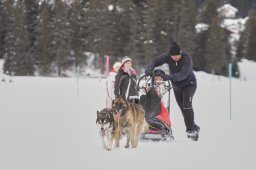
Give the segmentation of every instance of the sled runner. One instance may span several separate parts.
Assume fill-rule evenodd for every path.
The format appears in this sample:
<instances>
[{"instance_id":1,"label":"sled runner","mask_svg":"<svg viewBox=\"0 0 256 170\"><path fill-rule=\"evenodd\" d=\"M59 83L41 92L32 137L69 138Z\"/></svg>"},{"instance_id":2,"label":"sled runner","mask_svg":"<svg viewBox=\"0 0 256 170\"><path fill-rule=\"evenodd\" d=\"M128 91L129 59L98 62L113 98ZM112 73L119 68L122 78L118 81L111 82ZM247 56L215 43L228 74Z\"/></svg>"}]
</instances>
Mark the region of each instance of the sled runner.
<instances>
[{"instance_id":1,"label":"sled runner","mask_svg":"<svg viewBox=\"0 0 256 170\"><path fill-rule=\"evenodd\" d=\"M163 81L162 76L164 74L164 71L158 69L154 71L152 76L147 76L145 75L140 78L138 82L137 87L140 93L140 104L144 107L145 111L145 119L149 126L149 130L141 135L141 140L144 141L150 140L153 141L172 141L174 138L172 134L170 115L170 95L171 85L170 81ZM167 96L167 102L165 105L163 98Z\"/></svg>"}]
</instances>

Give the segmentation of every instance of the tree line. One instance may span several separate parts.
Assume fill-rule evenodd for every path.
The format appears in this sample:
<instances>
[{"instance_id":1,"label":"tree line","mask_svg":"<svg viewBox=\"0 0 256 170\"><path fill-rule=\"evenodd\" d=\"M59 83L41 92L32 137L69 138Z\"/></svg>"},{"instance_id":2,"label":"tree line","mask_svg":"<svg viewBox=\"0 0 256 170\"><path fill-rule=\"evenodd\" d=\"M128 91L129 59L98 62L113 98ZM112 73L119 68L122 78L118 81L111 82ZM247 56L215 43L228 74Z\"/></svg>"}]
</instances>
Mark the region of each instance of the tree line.
<instances>
[{"instance_id":1,"label":"tree line","mask_svg":"<svg viewBox=\"0 0 256 170\"><path fill-rule=\"evenodd\" d=\"M111 60L111 64L122 57L127 55L134 59L134 64L137 69L144 68L152 57L156 56L168 51L171 42L175 41L181 46L182 50L191 55L194 63L194 70L210 72L221 75L227 75L227 67L230 62L234 64L233 71L233 75L239 78L239 69L236 63L242 58L247 58L252 60L256 60L255 43L254 33L256 25L256 12L252 9L249 13L249 18L246 24L246 28L241 34L241 38L237 45L237 57L230 54L230 46L228 42L228 34L219 24L221 20L218 16L216 9L224 3L224 0L212 0L202 1L198 6L198 1L173 0L74 0L71 4L61 0L50 1L22 0L17 1L13 0L0 1L0 58L5 59L3 70L6 74L23 75L40 75L45 76L54 75L63 76L66 70L73 69L80 65L82 67L87 65L87 59L86 52L91 52L97 55L94 60L94 66L104 71L104 56L109 55ZM196 24L202 22L209 25L208 29L197 34L195 28Z\"/></svg>"}]
</instances>

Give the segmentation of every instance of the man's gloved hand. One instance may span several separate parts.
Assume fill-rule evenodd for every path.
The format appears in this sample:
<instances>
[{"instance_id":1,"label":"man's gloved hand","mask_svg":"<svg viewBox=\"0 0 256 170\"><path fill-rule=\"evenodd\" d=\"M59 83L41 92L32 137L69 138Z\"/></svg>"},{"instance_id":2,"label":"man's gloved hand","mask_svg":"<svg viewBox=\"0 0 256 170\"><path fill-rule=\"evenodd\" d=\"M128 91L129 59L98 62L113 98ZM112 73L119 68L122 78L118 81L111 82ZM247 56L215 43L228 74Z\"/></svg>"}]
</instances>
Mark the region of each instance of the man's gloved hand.
<instances>
[{"instance_id":1,"label":"man's gloved hand","mask_svg":"<svg viewBox=\"0 0 256 170\"><path fill-rule=\"evenodd\" d=\"M167 74L164 74L160 77L162 77L164 81L171 80L172 76Z\"/></svg>"},{"instance_id":2,"label":"man's gloved hand","mask_svg":"<svg viewBox=\"0 0 256 170\"><path fill-rule=\"evenodd\" d=\"M145 75L148 76L152 76L152 69L148 68L145 70Z\"/></svg>"}]
</instances>

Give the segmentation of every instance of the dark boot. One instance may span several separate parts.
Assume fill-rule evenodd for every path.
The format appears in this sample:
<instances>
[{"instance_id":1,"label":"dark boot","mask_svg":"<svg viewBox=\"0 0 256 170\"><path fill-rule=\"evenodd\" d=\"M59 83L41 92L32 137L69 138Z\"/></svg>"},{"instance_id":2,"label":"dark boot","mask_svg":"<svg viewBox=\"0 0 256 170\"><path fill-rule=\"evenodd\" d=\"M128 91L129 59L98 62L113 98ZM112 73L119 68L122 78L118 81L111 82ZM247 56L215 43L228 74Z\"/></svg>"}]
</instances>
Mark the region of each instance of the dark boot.
<instances>
[{"instance_id":1,"label":"dark boot","mask_svg":"<svg viewBox=\"0 0 256 170\"><path fill-rule=\"evenodd\" d=\"M199 126L195 125L195 127L193 130L189 130L185 131L187 132L187 137L193 141L198 141L200 128Z\"/></svg>"},{"instance_id":2,"label":"dark boot","mask_svg":"<svg viewBox=\"0 0 256 170\"><path fill-rule=\"evenodd\" d=\"M166 130L164 134L164 140L168 142L172 142L174 139L173 132L172 134L172 129L171 128L167 130Z\"/></svg>"}]
</instances>

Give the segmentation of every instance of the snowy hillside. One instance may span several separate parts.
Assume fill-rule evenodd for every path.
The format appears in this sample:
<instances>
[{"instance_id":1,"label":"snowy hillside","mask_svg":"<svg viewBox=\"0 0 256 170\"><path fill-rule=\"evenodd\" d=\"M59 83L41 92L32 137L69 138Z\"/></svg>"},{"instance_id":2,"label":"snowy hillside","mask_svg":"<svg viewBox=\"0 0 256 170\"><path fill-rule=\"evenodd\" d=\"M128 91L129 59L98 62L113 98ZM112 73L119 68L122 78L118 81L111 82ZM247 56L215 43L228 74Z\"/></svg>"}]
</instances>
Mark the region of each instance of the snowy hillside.
<instances>
[{"instance_id":1,"label":"snowy hillside","mask_svg":"<svg viewBox=\"0 0 256 170\"><path fill-rule=\"evenodd\" d=\"M250 78L256 70L246 61L243 67L252 69L251 76L247 75L247 81L233 79L232 93L232 120L230 120L229 103L229 82L227 78L221 77L220 78L200 72L196 73L198 80L198 88L194 98L195 120L201 127L199 142L191 142L186 139L185 129L181 114L172 94L171 99L171 117L175 140L170 143L160 143L140 142L138 149L125 149L123 140L120 148L116 148L110 152L103 150L100 144L98 128L95 124L96 110L101 110L105 104L104 94L105 84L105 79L80 79L78 84L76 78L53 78L31 77L14 77L13 83L5 82L0 82L0 166L0 170L78 170L91 169L95 170L108 169L115 170L120 169L129 170L133 169L162 170L172 169L181 170L255 170L256 139L255 134L256 126L255 121L256 115L252 107L255 102L252 97L256 95L256 79ZM77 94L79 86L79 97Z\"/></svg>"},{"instance_id":2,"label":"snowy hillside","mask_svg":"<svg viewBox=\"0 0 256 170\"><path fill-rule=\"evenodd\" d=\"M240 79L247 81L247 80L250 81L256 81L256 76L255 72L256 68L256 63L245 59L243 59L241 60L243 61L238 63L241 75L240 77L241 77Z\"/></svg>"}]
</instances>

